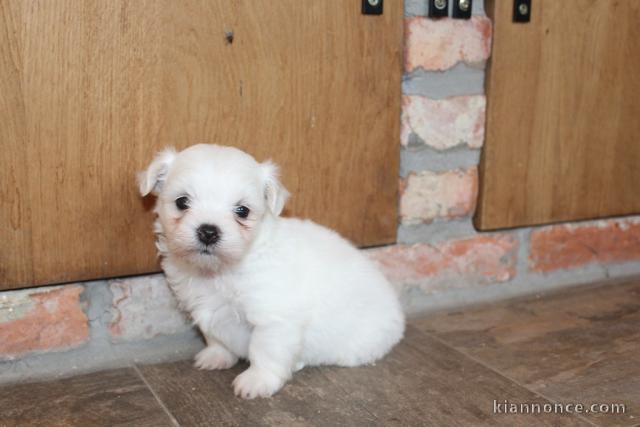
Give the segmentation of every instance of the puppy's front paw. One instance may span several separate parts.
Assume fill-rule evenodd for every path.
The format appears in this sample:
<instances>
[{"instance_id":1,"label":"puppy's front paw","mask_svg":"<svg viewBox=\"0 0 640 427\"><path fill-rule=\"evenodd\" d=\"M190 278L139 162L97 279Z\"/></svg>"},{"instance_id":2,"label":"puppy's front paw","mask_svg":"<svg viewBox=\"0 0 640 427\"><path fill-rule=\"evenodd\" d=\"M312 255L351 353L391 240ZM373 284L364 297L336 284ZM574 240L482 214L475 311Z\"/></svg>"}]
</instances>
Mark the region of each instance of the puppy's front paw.
<instances>
[{"instance_id":1,"label":"puppy's front paw","mask_svg":"<svg viewBox=\"0 0 640 427\"><path fill-rule=\"evenodd\" d=\"M238 358L221 345L217 344L213 344L200 351L195 357L195 361L194 366L199 369L213 370L226 369L230 368L238 362Z\"/></svg>"},{"instance_id":2,"label":"puppy's front paw","mask_svg":"<svg viewBox=\"0 0 640 427\"><path fill-rule=\"evenodd\" d=\"M281 378L267 370L251 367L235 378L233 385L236 396L246 399L252 399L256 397L270 397L281 388L284 382Z\"/></svg>"}]
</instances>

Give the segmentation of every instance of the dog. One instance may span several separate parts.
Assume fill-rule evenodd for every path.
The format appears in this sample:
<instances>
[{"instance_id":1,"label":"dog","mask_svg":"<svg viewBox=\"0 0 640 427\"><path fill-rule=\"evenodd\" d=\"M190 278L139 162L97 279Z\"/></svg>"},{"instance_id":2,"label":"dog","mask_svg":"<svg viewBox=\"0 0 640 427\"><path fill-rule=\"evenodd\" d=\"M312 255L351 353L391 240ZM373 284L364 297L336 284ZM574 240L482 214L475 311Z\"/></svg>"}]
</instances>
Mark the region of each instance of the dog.
<instances>
[{"instance_id":1,"label":"dog","mask_svg":"<svg viewBox=\"0 0 640 427\"><path fill-rule=\"evenodd\" d=\"M311 221L280 216L289 194L280 181L277 166L270 161L258 163L251 155L232 147L199 143L179 152L170 148L159 153L145 171L137 175L141 195L156 194L155 212L158 216L154 226L162 268L181 308L187 311L205 338L206 347L195 356L195 367L202 369L228 369L244 358L250 362L250 367L236 377L233 383L235 395L247 399L272 396L291 378L292 373L306 366L333 365L349 367L372 363L381 358L404 336L405 319L396 292L372 262L340 235Z\"/></svg>"}]
</instances>

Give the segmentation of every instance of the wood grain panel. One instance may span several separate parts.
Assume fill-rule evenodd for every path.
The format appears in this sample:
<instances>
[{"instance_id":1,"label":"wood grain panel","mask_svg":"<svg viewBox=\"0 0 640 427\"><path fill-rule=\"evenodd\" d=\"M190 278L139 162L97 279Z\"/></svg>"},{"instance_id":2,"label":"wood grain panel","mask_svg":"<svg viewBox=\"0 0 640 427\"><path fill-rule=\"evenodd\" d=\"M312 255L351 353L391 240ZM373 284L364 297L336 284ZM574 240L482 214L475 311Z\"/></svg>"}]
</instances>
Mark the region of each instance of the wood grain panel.
<instances>
[{"instance_id":1,"label":"wood grain panel","mask_svg":"<svg viewBox=\"0 0 640 427\"><path fill-rule=\"evenodd\" d=\"M0 114L1 120L0 131L0 235L3 241L0 245L0 273L1 283L29 283L33 281L32 258L28 255L32 253L31 207L28 200L28 162L24 148L27 141L25 107L22 92L21 72L23 67L22 46L20 38L16 36L22 32L21 13L17 3L0 2L0 45Z\"/></svg>"},{"instance_id":2,"label":"wood grain panel","mask_svg":"<svg viewBox=\"0 0 640 427\"><path fill-rule=\"evenodd\" d=\"M151 200L141 200L136 192L135 173L145 167L158 149L170 145L180 148L202 142L239 146L261 159L272 158L283 167L284 182L293 195L286 214L307 217L336 229L360 245L375 245L395 241L402 36L402 2L388 1L382 16L362 16L359 0L310 2L287 1L99 1L75 2L68 0L23 2L12 0L0 4L0 64L2 97L0 101L1 141L0 195L6 195L1 210L0 289L158 271L151 227ZM232 44L225 37L226 32L233 32Z\"/></svg>"},{"instance_id":3,"label":"wood grain panel","mask_svg":"<svg viewBox=\"0 0 640 427\"><path fill-rule=\"evenodd\" d=\"M157 43L158 35L152 3L84 2L80 8L75 1L36 2L23 10L24 23L39 30L25 31L24 98L27 111L27 159L31 162L28 204L33 208L31 228L34 236L34 251L24 257L32 258L35 283L61 282L87 278L120 275L155 269L155 256L149 248L151 241L147 216L135 194L132 175L138 166L136 161L155 148L150 144L158 127L159 90ZM135 19L134 25L126 19Z\"/></svg>"},{"instance_id":4,"label":"wood grain panel","mask_svg":"<svg viewBox=\"0 0 640 427\"><path fill-rule=\"evenodd\" d=\"M640 178L640 145L637 141L640 130L640 77L636 71L640 66L640 26L640 2L629 0L569 0L565 1L540 0L532 2L531 23L519 24L511 22L513 2L490 1L488 9L494 20L493 50L488 72L487 87L488 101L486 139L480 170L480 196L475 223L482 230L640 213L640 192L636 191Z\"/></svg>"}]
</instances>

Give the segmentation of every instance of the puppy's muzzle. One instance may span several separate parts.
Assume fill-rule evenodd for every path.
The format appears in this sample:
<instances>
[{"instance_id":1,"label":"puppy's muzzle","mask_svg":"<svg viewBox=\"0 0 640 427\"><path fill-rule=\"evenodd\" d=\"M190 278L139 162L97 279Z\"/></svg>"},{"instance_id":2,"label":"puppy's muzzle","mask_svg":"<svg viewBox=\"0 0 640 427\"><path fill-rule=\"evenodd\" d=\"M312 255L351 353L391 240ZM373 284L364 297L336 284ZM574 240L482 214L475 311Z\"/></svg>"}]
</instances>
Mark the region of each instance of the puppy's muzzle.
<instances>
[{"instance_id":1,"label":"puppy's muzzle","mask_svg":"<svg viewBox=\"0 0 640 427\"><path fill-rule=\"evenodd\" d=\"M205 245L210 246L208 245L213 245L219 241L220 237L220 231L218 227L214 225L210 224L203 224L198 227L196 233L199 241Z\"/></svg>"}]
</instances>

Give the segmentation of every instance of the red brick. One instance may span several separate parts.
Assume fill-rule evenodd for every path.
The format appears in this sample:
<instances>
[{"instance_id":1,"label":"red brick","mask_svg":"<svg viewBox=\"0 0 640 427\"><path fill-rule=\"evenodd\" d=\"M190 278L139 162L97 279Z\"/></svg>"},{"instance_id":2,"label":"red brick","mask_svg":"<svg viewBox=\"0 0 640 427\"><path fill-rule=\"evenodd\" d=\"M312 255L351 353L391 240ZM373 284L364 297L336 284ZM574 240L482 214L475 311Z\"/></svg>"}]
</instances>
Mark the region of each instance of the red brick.
<instances>
[{"instance_id":1,"label":"red brick","mask_svg":"<svg viewBox=\"0 0 640 427\"><path fill-rule=\"evenodd\" d=\"M475 208L478 188L478 180L477 167L466 170L457 170L437 173L428 171L417 173L410 173L401 185L400 217L403 224L428 223L437 218L444 218L449 219L468 216L472 214Z\"/></svg>"},{"instance_id":2,"label":"red brick","mask_svg":"<svg viewBox=\"0 0 640 427\"><path fill-rule=\"evenodd\" d=\"M402 103L401 130L401 142L404 146L408 145L411 133L415 135L426 145L437 150L444 150L461 145L466 145L472 148L481 148L484 141L486 99L483 95L472 95L455 97L439 100L433 100L423 96L404 96Z\"/></svg>"},{"instance_id":3,"label":"red brick","mask_svg":"<svg viewBox=\"0 0 640 427\"><path fill-rule=\"evenodd\" d=\"M83 290L83 286L75 285L68 285L44 290L31 290L3 292L0 298L0 357L10 357L33 351L46 351L70 348L80 345L89 338L88 320L80 305L79 297Z\"/></svg>"},{"instance_id":4,"label":"red brick","mask_svg":"<svg viewBox=\"0 0 640 427\"><path fill-rule=\"evenodd\" d=\"M428 292L508 281L515 276L518 245L518 240L511 234L493 234L491 235L479 235L468 238L449 241L437 244L396 245L368 251L368 255L377 262L388 279L397 286L418 286L424 291Z\"/></svg>"},{"instance_id":5,"label":"red brick","mask_svg":"<svg viewBox=\"0 0 640 427\"><path fill-rule=\"evenodd\" d=\"M426 70L444 70L450 68L459 62L473 63L481 63L489 57L491 45L491 23L489 19L483 16L473 16L470 20L444 19L433 19L421 17L414 17L406 18L405 25L405 71L410 72L418 68L422 68Z\"/></svg>"},{"instance_id":6,"label":"red brick","mask_svg":"<svg viewBox=\"0 0 640 427\"><path fill-rule=\"evenodd\" d=\"M587 224L576 224L552 226L531 231L529 254L529 266L532 271L539 272L547 272L555 270L581 267L591 263L610 263L640 260L640 219L623 219L621 220L605 220Z\"/></svg>"},{"instance_id":7,"label":"red brick","mask_svg":"<svg viewBox=\"0 0 640 427\"><path fill-rule=\"evenodd\" d=\"M113 341L119 341L148 339L160 335L170 335L179 333L190 329L191 325L185 314L178 309L178 305L163 275L152 275L120 280L114 280L108 283L113 296L111 312L112 320L109 329Z\"/></svg>"}]
</instances>

